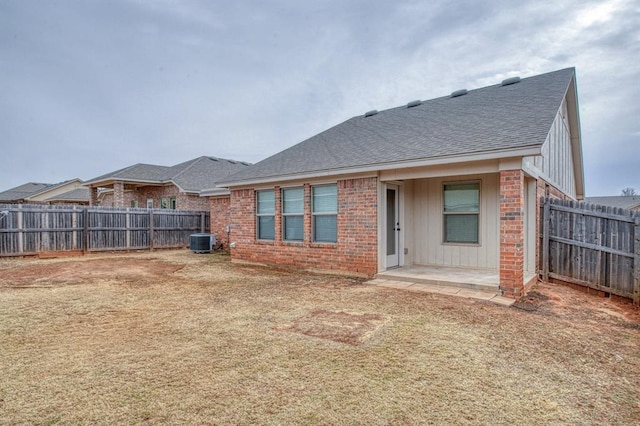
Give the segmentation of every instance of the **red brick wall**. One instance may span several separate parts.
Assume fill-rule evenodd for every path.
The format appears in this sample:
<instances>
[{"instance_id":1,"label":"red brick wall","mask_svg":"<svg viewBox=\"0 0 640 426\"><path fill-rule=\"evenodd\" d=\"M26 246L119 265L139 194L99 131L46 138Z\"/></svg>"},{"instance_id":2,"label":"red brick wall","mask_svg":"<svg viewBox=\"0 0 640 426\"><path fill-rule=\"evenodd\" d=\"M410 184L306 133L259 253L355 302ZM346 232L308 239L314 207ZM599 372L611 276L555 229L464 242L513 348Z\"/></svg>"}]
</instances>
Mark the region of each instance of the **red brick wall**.
<instances>
[{"instance_id":1,"label":"red brick wall","mask_svg":"<svg viewBox=\"0 0 640 426\"><path fill-rule=\"evenodd\" d=\"M500 288L505 296L518 298L524 294L524 287L523 283L525 262L524 253L525 230L524 225L525 200L524 193L524 172L519 170L500 171L500 195L499 199L500 215Z\"/></svg>"},{"instance_id":2,"label":"red brick wall","mask_svg":"<svg viewBox=\"0 0 640 426\"><path fill-rule=\"evenodd\" d=\"M311 221L311 186L305 183L304 224L303 242L290 242L282 241L281 212L281 192L279 187L275 187L276 203L275 228L275 241L256 241L255 193L254 189L232 190L229 211L232 225L231 242L236 244L236 248L232 249L232 259L310 269L332 270L369 276L374 275L377 271L377 177L341 180L337 182L338 199L337 232L337 244L312 243Z\"/></svg>"},{"instance_id":3,"label":"red brick wall","mask_svg":"<svg viewBox=\"0 0 640 426\"><path fill-rule=\"evenodd\" d=\"M222 242L225 249L229 247L226 228L230 223L230 214L229 210L230 202L230 196L224 197L210 197L209 205L210 207L210 232L216 235L216 242Z\"/></svg>"},{"instance_id":4,"label":"red brick wall","mask_svg":"<svg viewBox=\"0 0 640 426\"><path fill-rule=\"evenodd\" d=\"M200 211L209 209L209 202L208 198L192 194L181 193L175 185L168 185L166 186L150 186L140 187L134 190L129 190L125 189L122 201L120 205L114 201L113 193L105 194L102 199L100 205L111 207L131 207L131 203L134 199L138 201L138 207L142 208L146 208L147 204L147 199L153 199L154 204L154 208L160 208L161 204L161 198L167 198L176 197L176 205L178 210L196 210Z\"/></svg>"}]
</instances>

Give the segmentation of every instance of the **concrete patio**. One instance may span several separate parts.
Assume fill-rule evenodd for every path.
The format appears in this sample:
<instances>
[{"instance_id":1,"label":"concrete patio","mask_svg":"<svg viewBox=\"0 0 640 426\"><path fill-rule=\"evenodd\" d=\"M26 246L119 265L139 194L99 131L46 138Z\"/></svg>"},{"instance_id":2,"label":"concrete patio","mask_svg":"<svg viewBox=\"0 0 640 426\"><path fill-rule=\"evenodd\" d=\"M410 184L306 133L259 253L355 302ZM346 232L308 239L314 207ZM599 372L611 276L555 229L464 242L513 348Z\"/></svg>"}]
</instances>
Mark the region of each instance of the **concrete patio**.
<instances>
[{"instance_id":1,"label":"concrete patio","mask_svg":"<svg viewBox=\"0 0 640 426\"><path fill-rule=\"evenodd\" d=\"M509 306L514 303L514 299L503 297L499 289L499 273L495 270L448 267L442 266L431 266L414 265L391 269L377 274L375 278L366 283L379 286L413 291L435 293L488 301L502 305Z\"/></svg>"}]
</instances>

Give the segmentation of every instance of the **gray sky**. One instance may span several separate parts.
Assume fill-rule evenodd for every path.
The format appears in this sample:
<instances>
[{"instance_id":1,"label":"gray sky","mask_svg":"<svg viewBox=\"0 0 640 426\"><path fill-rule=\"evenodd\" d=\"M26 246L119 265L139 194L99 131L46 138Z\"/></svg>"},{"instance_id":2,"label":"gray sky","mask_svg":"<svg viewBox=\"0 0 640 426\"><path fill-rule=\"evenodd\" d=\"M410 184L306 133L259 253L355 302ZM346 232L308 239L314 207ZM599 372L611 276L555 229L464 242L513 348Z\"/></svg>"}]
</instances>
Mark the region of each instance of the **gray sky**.
<instances>
[{"instance_id":1,"label":"gray sky","mask_svg":"<svg viewBox=\"0 0 640 426\"><path fill-rule=\"evenodd\" d=\"M232 1L76 0L0 0L0 191L31 181L53 183L77 177L87 179L136 163L171 165L204 155L256 162L349 118L372 109L384 110L413 100L441 97L461 88L471 89L497 83L510 76L524 77L572 66L576 66L581 120L587 195L619 195L624 187L640 188L640 0L584 1L427 1L335 0L311 2L295 0Z\"/></svg>"}]
</instances>

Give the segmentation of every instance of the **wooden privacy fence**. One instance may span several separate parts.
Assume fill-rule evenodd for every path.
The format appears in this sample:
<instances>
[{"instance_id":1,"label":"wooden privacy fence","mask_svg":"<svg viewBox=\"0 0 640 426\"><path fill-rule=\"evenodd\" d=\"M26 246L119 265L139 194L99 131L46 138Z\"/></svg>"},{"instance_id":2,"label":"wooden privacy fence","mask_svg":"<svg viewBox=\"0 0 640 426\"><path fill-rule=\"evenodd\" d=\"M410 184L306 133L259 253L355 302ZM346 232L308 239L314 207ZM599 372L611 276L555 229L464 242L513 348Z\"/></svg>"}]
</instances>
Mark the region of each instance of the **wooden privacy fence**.
<instances>
[{"instance_id":1,"label":"wooden privacy fence","mask_svg":"<svg viewBox=\"0 0 640 426\"><path fill-rule=\"evenodd\" d=\"M88 207L80 206L0 205L0 256L26 255L54 251L97 251L130 250L181 247L189 244L189 235L209 231L209 212L156 209Z\"/></svg>"},{"instance_id":2,"label":"wooden privacy fence","mask_svg":"<svg viewBox=\"0 0 640 426\"><path fill-rule=\"evenodd\" d=\"M545 281L552 278L632 299L636 305L640 303L640 213L622 209L585 203L552 199L542 199L542 218L541 271Z\"/></svg>"}]
</instances>

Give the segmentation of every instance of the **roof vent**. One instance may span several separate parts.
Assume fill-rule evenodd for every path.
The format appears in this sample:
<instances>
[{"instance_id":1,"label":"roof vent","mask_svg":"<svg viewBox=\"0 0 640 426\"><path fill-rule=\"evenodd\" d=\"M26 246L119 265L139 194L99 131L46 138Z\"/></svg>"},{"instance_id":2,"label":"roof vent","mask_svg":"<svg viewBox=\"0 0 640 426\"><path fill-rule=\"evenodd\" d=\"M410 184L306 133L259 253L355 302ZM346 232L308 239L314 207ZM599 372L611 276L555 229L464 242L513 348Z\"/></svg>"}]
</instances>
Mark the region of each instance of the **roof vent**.
<instances>
[{"instance_id":1,"label":"roof vent","mask_svg":"<svg viewBox=\"0 0 640 426\"><path fill-rule=\"evenodd\" d=\"M378 112L377 110L373 110L366 112L364 115L364 117L368 117L373 116L379 113Z\"/></svg>"},{"instance_id":2,"label":"roof vent","mask_svg":"<svg viewBox=\"0 0 640 426\"><path fill-rule=\"evenodd\" d=\"M233 160L226 160L230 163L233 164L237 164L237 162Z\"/></svg>"},{"instance_id":3,"label":"roof vent","mask_svg":"<svg viewBox=\"0 0 640 426\"><path fill-rule=\"evenodd\" d=\"M512 77L504 80L501 82L501 86L505 86L514 84L520 82L520 77L519 77L515 76L517 77Z\"/></svg>"},{"instance_id":4,"label":"roof vent","mask_svg":"<svg viewBox=\"0 0 640 426\"><path fill-rule=\"evenodd\" d=\"M407 108L410 108L418 106L422 104L422 101L420 100L415 100L408 103L407 104Z\"/></svg>"},{"instance_id":5,"label":"roof vent","mask_svg":"<svg viewBox=\"0 0 640 426\"><path fill-rule=\"evenodd\" d=\"M467 89L459 89L461 90L457 90L451 93L451 98L453 98L465 95L468 93Z\"/></svg>"}]
</instances>

